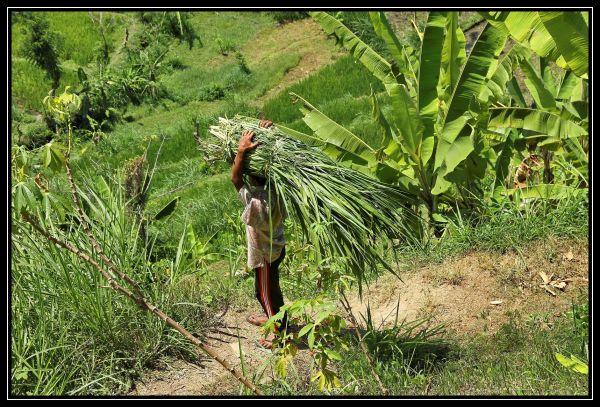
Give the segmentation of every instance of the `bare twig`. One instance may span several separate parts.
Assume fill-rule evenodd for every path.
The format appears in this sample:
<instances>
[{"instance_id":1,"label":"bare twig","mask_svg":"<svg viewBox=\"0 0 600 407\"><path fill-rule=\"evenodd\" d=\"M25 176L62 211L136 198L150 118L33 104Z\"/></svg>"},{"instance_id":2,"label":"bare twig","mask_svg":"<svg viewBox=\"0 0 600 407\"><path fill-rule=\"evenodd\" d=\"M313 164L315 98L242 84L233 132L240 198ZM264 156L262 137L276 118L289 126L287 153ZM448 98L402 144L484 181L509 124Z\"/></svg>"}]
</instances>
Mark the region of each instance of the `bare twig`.
<instances>
[{"instance_id":1,"label":"bare twig","mask_svg":"<svg viewBox=\"0 0 600 407\"><path fill-rule=\"evenodd\" d=\"M353 313L349 302L346 296L343 288L341 288L340 291L342 298L340 301L341 302L351 321L354 326L354 331L358 340L361 350L366 357L368 361L373 374L380 388L384 395L389 395L389 391L383 384L380 377L376 371L374 362L366 346L363 341L359 331L359 326L358 322Z\"/></svg>"},{"instance_id":2,"label":"bare twig","mask_svg":"<svg viewBox=\"0 0 600 407\"><path fill-rule=\"evenodd\" d=\"M66 170L71 192L72 198L75 205L74 205L79 217L85 233L88 237L94 249L98 255L113 273L121 278L129 284L136 292L139 296L143 296L141 288L138 284L128 276L119 270L116 266L104 253L94 236L82 210L74 181L72 176L72 172L67 158L65 162Z\"/></svg>"},{"instance_id":3,"label":"bare twig","mask_svg":"<svg viewBox=\"0 0 600 407\"><path fill-rule=\"evenodd\" d=\"M145 298L139 284L119 269L104 253L94 236L82 210L75 183L72 174L67 155L65 163L67 175L75 208L77 212L84 230L97 254L112 272L126 282L134 289L135 293L122 286L96 261L87 254L75 247L54 237L41 227L27 214L22 215L24 219L37 231L50 241L59 246L73 253L93 266L107 281L110 288L126 296L143 308L151 312L168 325L176 330L220 364L242 383L257 395L264 395L259 389L232 366L211 347L203 343L182 326Z\"/></svg>"},{"instance_id":4,"label":"bare twig","mask_svg":"<svg viewBox=\"0 0 600 407\"><path fill-rule=\"evenodd\" d=\"M87 254L83 252L79 249L51 235L34 221L26 212L23 217L36 231L55 244L71 252L94 267L107 281L110 288L126 296L143 308L155 315L169 326L181 333L185 337L220 364L242 383L257 395L264 395L259 389L232 366L212 348L202 342L182 326L145 298L138 296L128 289L119 285L101 265ZM124 274L119 272L120 275Z\"/></svg>"}]
</instances>

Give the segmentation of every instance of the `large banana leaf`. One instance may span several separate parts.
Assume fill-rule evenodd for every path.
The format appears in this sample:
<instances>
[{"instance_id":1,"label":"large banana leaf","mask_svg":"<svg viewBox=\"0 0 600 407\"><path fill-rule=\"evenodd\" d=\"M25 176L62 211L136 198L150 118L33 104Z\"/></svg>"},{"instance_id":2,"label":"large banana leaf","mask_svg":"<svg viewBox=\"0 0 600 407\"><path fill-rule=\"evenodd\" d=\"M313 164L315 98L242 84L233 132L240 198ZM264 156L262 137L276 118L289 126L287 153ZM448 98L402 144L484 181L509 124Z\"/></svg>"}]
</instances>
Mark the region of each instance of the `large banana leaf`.
<instances>
[{"instance_id":1,"label":"large banana leaf","mask_svg":"<svg viewBox=\"0 0 600 407\"><path fill-rule=\"evenodd\" d=\"M394 129L396 137L394 141L409 155L415 164L420 165L422 161L427 162L431 156L433 145L428 142L425 147L425 157L422 157L422 153L424 130L424 126L416 106L411 98L409 93L404 85L396 85L390 88L390 97L392 109L392 119L390 122ZM429 137L433 142L433 137L431 133Z\"/></svg>"},{"instance_id":2,"label":"large banana leaf","mask_svg":"<svg viewBox=\"0 0 600 407\"><path fill-rule=\"evenodd\" d=\"M384 12L369 12L369 16L376 34L384 40L392 56L396 62L401 73L407 78L406 84L409 86L415 86L416 76L405 49L403 45L399 41L397 37L394 33L386 17Z\"/></svg>"},{"instance_id":3,"label":"large banana leaf","mask_svg":"<svg viewBox=\"0 0 600 407\"><path fill-rule=\"evenodd\" d=\"M437 167L435 182L434 186L430 192L434 195L438 195L447 191L453 182L448 181L445 177L453 172L459 164L461 164L475 149L473 142L472 133L461 135L450 142L442 138L438 139L438 143L436 153L436 169ZM439 163L437 161L439 157Z\"/></svg>"},{"instance_id":4,"label":"large banana leaf","mask_svg":"<svg viewBox=\"0 0 600 407\"><path fill-rule=\"evenodd\" d=\"M588 72L588 55L589 51L588 38L588 27L586 22L583 17L581 12L540 12L538 14L543 25L552 37L558 50L565 61L575 74L583 78L587 78Z\"/></svg>"},{"instance_id":5,"label":"large banana leaf","mask_svg":"<svg viewBox=\"0 0 600 407\"><path fill-rule=\"evenodd\" d=\"M301 102L300 110L304 115L303 120L315 133L318 138L328 143L335 145L344 150L363 157L369 160L375 160L375 155L376 147L372 147L359 137L355 135L326 116L307 101L295 93L290 92L290 96L294 99L294 103Z\"/></svg>"},{"instance_id":6,"label":"large banana leaf","mask_svg":"<svg viewBox=\"0 0 600 407\"><path fill-rule=\"evenodd\" d=\"M325 141L315 136L306 134L282 125L277 124L277 128L289 136L303 142L308 145L319 148L330 157L345 166L351 168L369 175L371 175L370 162L365 158L358 155L342 149L336 145Z\"/></svg>"},{"instance_id":7,"label":"large banana leaf","mask_svg":"<svg viewBox=\"0 0 600 407\"><path fill-rule=\"evenodd\" d=\"M447 191L451 184L445 177L449 174L474 151L474 145L472 139L473 128L465 127L472 115L471 110L476 110L477 98L483 90L486 84L486 78L494 72L497 66L499 54L503 48L507 38L506 33L488 24L483 30L475 43L463 69L458 83L449 103L448 111L445 117L441 117L439 126L442 130L437 139L437 146L435 154L434 171L436 172L435 183L431 191L435 196Z\"/></svg>"},{"instance_id":8,"label":"large banana leaf","mask_svg":"<svg viewBox=\"0 0 600 407\"><path fill-rule=\"evenodd\" d=\"M375 176L383 182L396 183L407 188L411 184L415 184L411 178L401 172L402 168L396 163L384 159L385 157L378 158L375 149L357 136L325 115L297 94L290 92L291 96L296 100L302 102L300 109L304 115L303 119L308 126L314 131L314 135L309 135L278 125L278 127L287 134L311 145L321 147L324 152L332 158L346 166L357 170L369 175Z\"/></svg>"},{"instance_id":9,"label":"large banana leaf","mask_svg":"<svg viewBox=\"0 0 600 407\"><path fill-rule=\"evenodd\" d=\"M581 80L572 72L568 72L563 79L558 90L556 97L556 99L562 99L560 100L570 99L576 86L581 84Z\"/></svg>"},{"instance_id":10,"label":"large banana leaf","mask_svg":"<svg viewBox=\"0 0 600 407\"><path fill-rule=\"evenodd\" d=\"M587 79L588 65L588 38L587 29L588 25L586 12L558 12L515 11L511 12L479 12L489 23L510 34L516 41L532 50L541 57L547 57L554 61L563 69L572 70L579 76Z\"/></svg>"},{"instance_id":11,"label":"large banana leaf","mask_svg":"<svg viewBox=\"0 0 600 407\"><path fill-rule=\"evenodd\" d=\"M524 98L523 94L515 77L514 77L507 83L507 92L511 97L517 104L518 106L523 107L527 107L527 104Z\"/></svg>"},{"instance_id":12,"label":"large banana leaf","mask_svg":"<svg viewBox=\"0 0 600 407\"><path fill-rule=\"evenodd\" d=\"M565 119L561 115L536 109L522 108L490 108L491 117L488 126L490 128L512 128L532 131L532 132L562 139L570 138L574 138L587 135L586 129L573 121Z\"/></svg>"},{"instance_id":13,"label":"large banana leaf","mask_svg":"<svg viewBox=\"0 0 600 407\"><path fill-rule=\"evenodd\" d=\"M464 35L458 23L458 12L449 12L447 16L446 29L447 33L445 39L441 57L442 76L440 86L443 89L450 95L455 88L459 78L461 69L466 59L465 45L466 41Z\"/></svg>"},{"instance_id":14,"label":"large banana leaf","mask_svg":"<svg viewBox=\"0 0 600 407\"><path fill-rule=\"evenodd\" d=\"M434 11L429 13L427 24L424 32L420 56L418 87L418 111L424 123L426 135L433 133L433 119L437 114L439 106L438 93L437 88L440 75L442 49L444 42L444 33L446 21L446 13Z\"/></svg>"},{"instance_id":15,"label":"large banana leaf","mask_svg":"<svg viewBox=\"0 0 600 407\"><path fill-rule=\"evenodd\" d=\"M479 12L492 25L508 34L519 43L531 49L542 57L551 56L551 59L558 61L560 55L552 38L542 23L537 12L533 11L517 11L513 12Z\"/></svg>"},{"instance_id":16,"label":"large banana leaf","mask_svg":"<svg viewBox=\"0 0 600 407\"><path fill-rule=\"evenodd\" d=\"M449 102L447 115L441 120L442 136L450 143L460 134L470 115L470 111L474 109L474 103L486 84L486 77L496 70L499 55L502 50L507 39L506 34L501 30L496 29L493 25L488 24L481 33L473 47L462 70L458 84Z\"/></svg>"},{"instance_id":17,"label":"large banana leaf","mask_svg":"<svg viewBox=\"0 0 600 407\"><path fill-rule=\"evenodd\" d=\"M540 69L541 77L543 81L545 88L549 91L553 98L556 97L558 91L557 88L558 85L562 80L566 71L562 71L559 75L559 79L555 79L551 67L546 58L540 58Z\"/></svg>"},{"instance_id":18,"label":"large banana leaf","mask_svg":"<svg viewBox=\"0 0 600 407\"><path fill-rule=\"evenodd\" d=\"M513 72L515 67L522 59L527 58L531 55L530 51L526 48L521 46L518 44L514 44L510 50L505 53L501 58L496 69L479 97L482 101L487 102L492 98L498 100L507 95L506 94L508 85L514 77ZM522 94L520 98L517 94L517 99L522 99ZM522 105L525 106L524 100Z\"/></svg>"},{"instance_id":19,"label":"large banana leaf","mask_svg":"<svg viewBox=\"0 0 600 407\"><path fill-rule=\"evenodd\" d=\"M339 44L346 49L358 60L377 78L381 81L387 89L389 86L398 83L394 74L393 75L391 64L365 43L341 22L332 16L325 12L309 12L309 15L317 22L318 22L326 33L334 36Z\"/></svg>"},{"instance_id":20,"label":"large banana leaf","mask_svg":"<svg viewBox=\"0 0 600 407\"><path fill-rule=\"evenodd\" d=\"M538 107L547 110L556 110L556 102L553 93L546 87L545 82L538 74L533 66L527 59L523 59L520 63L522 70L525 75L525 79L524 81L533 99Z\"/></svg>"}]
</instances>

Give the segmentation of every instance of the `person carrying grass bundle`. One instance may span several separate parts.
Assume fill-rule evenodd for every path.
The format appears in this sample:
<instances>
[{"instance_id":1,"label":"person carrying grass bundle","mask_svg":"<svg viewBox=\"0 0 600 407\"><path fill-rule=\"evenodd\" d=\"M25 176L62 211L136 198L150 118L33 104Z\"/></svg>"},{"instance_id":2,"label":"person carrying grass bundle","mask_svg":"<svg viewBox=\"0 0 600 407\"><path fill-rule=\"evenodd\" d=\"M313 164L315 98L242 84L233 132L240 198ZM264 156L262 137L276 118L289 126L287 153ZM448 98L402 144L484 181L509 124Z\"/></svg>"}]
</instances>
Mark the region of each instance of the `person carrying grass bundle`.
<instances>
[{"instance_id":1,"label":"person carrying grass bundle","mask_svg":"<svg viewBox=\"0 0 600 407\"><path fill-rule=\"evenodd\" d=\"M248 183L244 182L243 163L247 153L258 146L260 142L253 142L254 132L245 129L242 133L232 168L232 181L245 208L241 217L246 226L248 250L248 267L254 270L255 278L255 294L266 315L252 315L247 318L248 322L260 326L277 313L284 304L283 297L279 284L279 266L285 256L285 240L283 226L285 211L275 193L266 186L266 179L245 173ZM260 345L266 348L271 348L273 336L259 341ZM271 126L272 122L268 120L261 120L258 127L267 128ZM280 326L286 326L285 315Z\"/></svg>"}]
</instances>

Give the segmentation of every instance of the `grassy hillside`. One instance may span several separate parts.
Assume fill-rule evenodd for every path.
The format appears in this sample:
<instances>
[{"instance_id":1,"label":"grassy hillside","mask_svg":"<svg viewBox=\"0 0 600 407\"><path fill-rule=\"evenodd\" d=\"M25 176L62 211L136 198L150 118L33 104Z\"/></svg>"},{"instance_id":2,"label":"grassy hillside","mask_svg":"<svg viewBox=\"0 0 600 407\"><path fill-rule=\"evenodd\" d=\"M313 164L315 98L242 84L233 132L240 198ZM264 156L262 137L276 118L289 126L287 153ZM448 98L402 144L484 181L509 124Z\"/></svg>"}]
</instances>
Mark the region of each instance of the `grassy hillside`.
<instances>
[{"instance_id":1,"label":"grassy hillside","mask_svg":"<svg viewBox=\"0 0 600 407\"><path fill-rule=\"evenodd\" d=\"M202 340L214 346L251 377L276 360L255 347L260 332L252 327L233 330L250 313L259 312L251 271L246 268L246 231L239 218L243 208L230 181L229 164L206 165L193 135L204 137L219 116L262 115L300 131L310 131L288 93L296 93L352 132L368 140L383 138L383 130L372 118L370 97L373 92L386 102L383 86L359 63L338 48L314 21L293 13L191 11L182 20L197 37L191 42L179 37L179 25L159 31L165 54L148 63L156 77L143 84L156 87L158 97L145 94L136 102L125 98L102 128L76 131L71 160L76 180L87 198L84 207L105 250L123 269L140 281L148 297ZM565 369L555 360L554 351L586 358L587 328L585 272L587 265L588 201L582 194L578 198L519 205L509 201L478 206L476 216L451 218L443 235L418 245L386 250L386 255L412 286L378 270L365 270L375 316L389 315L398 298L419 309L404 309L402 316L416 317L416 328L396 322L393 326L378 325L360 308L366 342L385 386L397 395L587 394L587 376ZM13 349L11 378L15 394L120 395L139 390L141 395L153 394L152 387L173 394L243 393L221 367L199 359L196 349L178 334L107 288L91 266L20 225L13 254L12 287ZM57 94L67 87L79 88L78 68L83 68L91 80L125 87L134 63L164 51L145 36L156 24L178 21L173 14L126 12L41 12L56 36L61 73ZM24 58L25 22L17 20L11 28L12 141L22 142L27 148L41 146L56 136L44 120L41 102L53 86L45 70ZM350 333L342 359L333 363L343 388L320 392L309 376L312 361L304 348L298 353L311 362L299 364L285 379L275 377L260 385L270 395L381 394L367 359ZM337 276L335 266L314 263L310 246L301 242L294 223L286 222L287 256L281 268L281 287L287 302L302 299L321 299L339 307L337 286L322 284L322 277ZM144 182L131 167L144 154L151 183L141 211L148 222L147 241L142 241L124 186ZM422 29L427 13L391 13L390 18L404 42L418 41L410 18ZM344 12L340 15L376 49L386 52L363 13ZM89 243L78 223L64 218L52 226L57 234L84 249ZM49 190L70 205L66 177L42 170ZM540 271L570 281L565 290L552 297L541 285ZM151 219L173 199L180 199L173 213L163 220ZM481 20L475 12L461 13L460 26L466 29ZM111 58L106 66L99 64L104 32ZM355 304L363 304L349 281L348 295ZM418 337L431 328L437 335ZM489 304L500 297L504 305Z\"/></svg>"}]
</instances>

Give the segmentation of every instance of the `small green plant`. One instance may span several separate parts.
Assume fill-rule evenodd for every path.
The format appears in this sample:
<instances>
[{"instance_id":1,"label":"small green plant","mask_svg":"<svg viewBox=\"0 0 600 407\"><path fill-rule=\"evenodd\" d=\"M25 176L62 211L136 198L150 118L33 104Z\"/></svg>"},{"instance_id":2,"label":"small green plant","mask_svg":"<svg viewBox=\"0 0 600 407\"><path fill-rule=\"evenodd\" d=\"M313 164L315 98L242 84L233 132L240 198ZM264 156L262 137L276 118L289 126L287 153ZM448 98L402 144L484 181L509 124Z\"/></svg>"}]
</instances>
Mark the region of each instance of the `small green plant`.
<instances>
[{"instance_id":1,"label":"small green plant","mask_svg":"<svg viewBox=\"0 0 600 407\"><path fill-rule=\"evenodd\" d=\"M212 84L202 88L199 93L198 99L204 101L213 101L223 99L225 96L225 88L220 84Z\"/></svg>"},{"instance_id":2,"label":"small green plant","mask_svg":"<svg viewBox=\"0 0 600 407\"><path fill-rule=\"evenodd\" d=\"M346 326L345 320L337 313L336 306L321 299L314 299L310 300L298 300L281 308L279 312L268 320L264 327L265 335L272 331L275 335L273 346L279 348L275 369L279 377L287 378L287 369L299 349L305 341L311 351L317 366L317 371L311 378L311 382L316 382L320 391L329 391L333 388L341 388L341 383L332 366L334 362L342 360L341 353L349 349L342 331ZM287 326L280 326L285 314L287 317ZM297 332L290 330L292 326L303 327Z\"/></svg>"},{"instance_id":3,"label":"small green plant","mask_svg":"<svg viewBox=\"0 0 600 407\"><path fill-rule=\"evenodd\" d=\"M561 365L569 369L579 373L587 375L588 373L588 363L581 360L574 355L571 354L570 357L566 357L566 356L560 353L555 353L555 357Z\"/></svg>"},{"instance_id":4,"label":"small green plant","mask_svg":"<svg viewBox=\"0 0 600 407\"><path fill-rule=\"evenodd\" d=\"M572 304L572 310L565 315L572 317L574 332L580 342L581 350L588 357L589 315L589 307L588 303L577 304ZM588 363L580 359L576 356L572 354L568 357L561 353L556 352L555 357L561 365L573 371L583 374L588 374Z\"/></svg>"},{"instance_id":5,"label":"small green plant","mask_svg":"<svg viewBox=\"0 0 600 407\"><path fill-rule=\"evenodd\" d=\"M224 56L228 56L230 52L236 51L236 47L228 40L223 40L220 36L216 38L216 42L217 42L219 48L219 52Z\"/></svg>"},{"instance_id":6,"label":"small green plant","mask_svg":"<svg viewBox=\"0 0 600 407\"><path fill-rule=\"evenodd\" d=\"M248 75L251 74L251 70L248 66L244 56L241 52L237 52L236 54L236 58L238 62L238 65L240 69L243 73Z\"/></svg>"}]
</instances>

